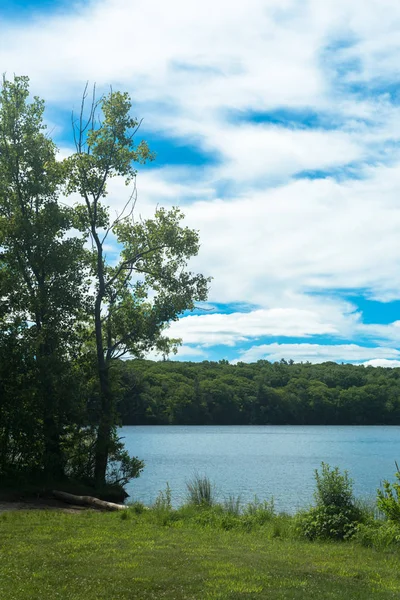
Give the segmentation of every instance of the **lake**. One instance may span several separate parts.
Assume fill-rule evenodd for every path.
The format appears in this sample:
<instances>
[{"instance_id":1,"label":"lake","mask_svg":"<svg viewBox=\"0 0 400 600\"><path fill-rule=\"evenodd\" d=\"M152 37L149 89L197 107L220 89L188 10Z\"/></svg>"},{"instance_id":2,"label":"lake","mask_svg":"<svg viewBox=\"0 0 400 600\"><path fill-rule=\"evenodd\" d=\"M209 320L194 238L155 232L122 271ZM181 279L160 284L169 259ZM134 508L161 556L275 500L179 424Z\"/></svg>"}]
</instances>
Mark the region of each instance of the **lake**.
<instances>
[{"instance_id":1,"label":"lake","mask_svg":"<svg viewBox=\"0 0 400 600\"><path fill-rule=\"evenodd\" d=\"M176 507L185 500L186 488L185 482L196 473L208 476L215 485L217 497L222 500L232 494L239 495L244 502L251 501L256 494L260 500L274 498L277 510L292 512L311 503L314 489L314 471L324 461L343 470L347 469L354 480L356 495L367 498L376 496L376 489L384 478L394 480L395 460L400 463L400 427L376 426L127 426L120 428L120 433L130 454L145 460L146 466L140 478L131 481L127 488L132 500L138 500L148 504L152 503L160 490L164 490L168 481L171 490L173 503Z\"/></svg>"}]
</instances>

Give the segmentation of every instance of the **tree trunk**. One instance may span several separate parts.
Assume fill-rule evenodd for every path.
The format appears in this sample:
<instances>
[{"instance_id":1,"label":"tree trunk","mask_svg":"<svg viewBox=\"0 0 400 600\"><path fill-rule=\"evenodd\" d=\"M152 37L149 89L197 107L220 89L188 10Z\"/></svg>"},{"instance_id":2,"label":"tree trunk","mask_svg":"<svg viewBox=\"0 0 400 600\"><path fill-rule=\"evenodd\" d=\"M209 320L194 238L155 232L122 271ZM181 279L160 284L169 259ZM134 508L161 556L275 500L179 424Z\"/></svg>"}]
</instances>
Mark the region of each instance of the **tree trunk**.
<instances>
[{"instance_id":1,"label":"tree trunk","mask_svg":"<svg viewBox=\"0 0 400 600\"><path fill-rule=\"evenodd\" d=\"M77 505L82 506L91 506L91 507L103 509L111 511L122 510L126 510L128 507L125 505L118 504L106 501L101 500L97 498L90 496L80 496L72 494L65 492L54 490L53 493L54 497L68 503Z\"/></svg>"},{"instance_id":2,"label":"tree trunk","mask_svg":"<svg viewBox=\"0 0 400 600\"><path fill-rule=\"evenodd\" d=\"M51 342L47 339L39 345L38 354L38 370L40 391L42 396L44 452L43 462L46 477L55 480L61 480L64 476L64 463L60 437L60 427L57 421L58 409L58 400L56 397L56 386L52 378L54 377L53 371L54 365L57 360ZM44 319L42 319L41 328L42 335L46 336L46 327L42 327Z\"/></svg>"},{"instance_id":3,"label":"tree trunk","mask_svg":"<svg viewBox=\"0 0 400 600\"><path fill-rule=\"evenodd\" d=\"M97 434L95 453L95 469L94 476L96 488L105 485L107 467L113 423L113 404L109 381L109 366L106 361L104 354L104 348L102 332L101 311L101 302L104 295L104 280L102 268L102 259L99 258L99 280L100 284L95 306L95 326L97 359L101 404L101 411ZM101 255L100 249L98 254Z\"/></svg>"},{"instance_id":4,"label":"tree trunk","mask_svg":"<svg viewBox=\"0 0 400 600\"><path fill-rule=\"evenodd\" d=\"M44 448L44 454L43 461L46 477L53 480L59 480L64 478L64 472L63 457L61 448L59 431L53 415L46 412L43 422Z\"/></svg>"}]
</instances>

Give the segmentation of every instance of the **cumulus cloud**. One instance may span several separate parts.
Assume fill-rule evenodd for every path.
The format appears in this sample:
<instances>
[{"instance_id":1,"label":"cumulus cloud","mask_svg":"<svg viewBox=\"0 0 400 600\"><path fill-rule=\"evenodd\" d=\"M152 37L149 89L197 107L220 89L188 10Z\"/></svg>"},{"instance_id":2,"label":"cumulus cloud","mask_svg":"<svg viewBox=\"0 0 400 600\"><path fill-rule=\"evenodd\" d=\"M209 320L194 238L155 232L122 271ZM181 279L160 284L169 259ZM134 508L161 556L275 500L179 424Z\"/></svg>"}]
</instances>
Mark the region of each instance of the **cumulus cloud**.
<instances>
[{"instance_id":1,"label":"cumulus cloud","mask_svg":"<svg viewBox=\"0 0 400 600\"><path fill-rule=\"evenodd\" d=\"M365 171L365 179L339 182L331 178L315 180L298 180L276 188L249 193L241 197L196 203L186 208L189 223L200 230L203 244L199 259L196 264L202 268L211 266L214 279L211 299L229 302L250 299L256 304L268 305L272 296L276 297L289 290L300 292L309 290L324 292L331 290L361 288L374 298L385 300L398 298L400 293L400 246L398 242L398 232L400 228L400 207L397 201L400 178L400 164L392 167L374 167Z\"/></svg>"},{"instance_id":2,"label":"cumulus cloud","mask_svg":"<svg viewBox=\"0 0 400 600\"><path fill-rule=\"evenodd\" d=\"M333 301L310 299L307 307L306 298L298 299L299 308L282 308L258 309L247 312L233 312L229 314L211 314L187 316L172 324L169 331L172 336L182 338L187 344L199 344L203 346L221 345L234 346L240 342L265 336L300 337L309 337L313 335L334 335L341 336L343 331L351 327L350 322L357 323L359 316L356 312L348 312L345 316L338 308ZM351 311L351 306L343 303L341 308ZM345 323L346 318L350 323Z\"/></svg>"},{"instance_id":3,"label":"cumulus cloud","mask_svg":"<svg viewBox=\"0 0 400 600\"><path fill-rule=\"evenodd\" d=\"M365 363L361 363L365 366L381 367L390 368L396 368L400 367L400 360L377 359L371 359L373 360L366 361Z\"/></svg>"},{"instance_id":4,"label":"cumulus cloud","mask_svg":"<svg viewBox=\"0 0 400 600\"><path fill-rule=\"evenodd\" d=\"M235 362L241 361L246 362L254 362L261 359L275 362L283 359L298 362L306 362L319 363L328 361L341 362L355 362L366 361L364 364L384 359L391 362L390 358L399 363L400 351L394 348L378 347L369 348L353 344L331 345L310 344L306 343L292 344L285 344L273 343L254 346L243 352ZM377 363L372 366L378 366Z\"/></svg>"},{"instance_id":5,"label":"cumulus cloud","mask_svg":"<svg viewBox=\"0 0 400 600\"><path fill-rule=\"evenodd\" d=\"M205 347L215 344L235 345L264 336L305 337L326 335L353 341L358 335L388 346L400 343L399 324L364 324L362 314L352 305L341 300L337 292L349 289L382 301L400 298L400 208L397 197L400 184L400 154L396 146L400 136L400 110L392 92L399 76L400 46L398 35L400 4L394 0L302 0L249 0L245 3L186 0L134 0L95 0L74 5L60 13L22 21L0 19L0 62L8 73L30 74L33 91L47 98L53 111L77 107L85 81L96 81L101 91L110 83L133 94L137 116L144 117L147 131L168 141L194 146L214 159L202 167L186 165L139 171L137 212L144 217L150 216L156 205L182 205L187 215L187 224L201 231L202 248L191 267L214 277L210 293L210 302L250 302L258 307L246 313L218 314L185 317L171 326L171 334L184 339L184 350L200 357ZM283 110L314 115L316 122L268 122L268 112ZM128 193L122 181L111 182L109 200L113 211L121 210ZM396 356L366 354L354 360L396 360ZM55 132L66 145L71 122L66 118L64 131ZM333 346L350 355L359 346ZM255 122L251 114L263 114L267 122ZM62 157L71 150L65 146Z\"/></svg>"}]
</instances>

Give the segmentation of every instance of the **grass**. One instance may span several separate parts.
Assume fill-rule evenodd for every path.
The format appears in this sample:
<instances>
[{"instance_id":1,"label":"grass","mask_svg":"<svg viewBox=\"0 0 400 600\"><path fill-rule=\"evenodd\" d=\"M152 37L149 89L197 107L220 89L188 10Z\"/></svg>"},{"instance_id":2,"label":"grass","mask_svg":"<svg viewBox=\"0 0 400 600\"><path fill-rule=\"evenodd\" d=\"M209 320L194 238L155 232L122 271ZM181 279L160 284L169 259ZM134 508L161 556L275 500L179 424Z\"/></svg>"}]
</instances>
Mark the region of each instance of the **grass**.
<instances>
[{"instance_id":1,"label":"grass","mask_svg":"<svg viewBox=\"0 0 400 600\"><path fill-rule=\"evenodd\" d=\"M195 474L192 479L186 482L188 503L197 506L211 506L215 504L214 487L207 476L202 476Z\"/></svg>"},{"instance_id":2,"label":"grass","mask_svg":"<svg viewBox=\"0 0 400 600\"><path fill-rule=\"evenodd\" d=\"M256 507L253 512L264 516L259 525L250 530L238 526L239 516L220 507L203 507L187 506L175 511L164 505L147 510L137 503L128 511L121 513L101 513L89 511L75 515L54 511L9 512L0 516L0 598L7 600L61 599L66 600L165 600L225 600L268 599L277 600L320 599L371 600L400 598L399 552L375 550L351 543L312 543L296 539L292 534L290 517L272 515L269 506Z\"/></svg>"}]
</instances>

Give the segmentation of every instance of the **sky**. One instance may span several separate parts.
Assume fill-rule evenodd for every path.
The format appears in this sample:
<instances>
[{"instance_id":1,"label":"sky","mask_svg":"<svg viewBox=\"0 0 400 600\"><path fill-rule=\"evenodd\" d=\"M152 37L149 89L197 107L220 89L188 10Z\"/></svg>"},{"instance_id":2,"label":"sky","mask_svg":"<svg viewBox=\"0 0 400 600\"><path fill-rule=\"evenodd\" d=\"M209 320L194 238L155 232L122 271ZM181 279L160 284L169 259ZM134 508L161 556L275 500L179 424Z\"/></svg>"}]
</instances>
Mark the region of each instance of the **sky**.
<instances>
[{"instance_id":1,"label":"sky","mask_svg":"<svg viewBox=\"0 0 400 600\"><path fill-rule=\"evenodd\" d=\"M208 303L170 326L170 334L183 342L177 356L178 360L228 360L233 363L262 360L330 361L379 366L400 366L400 3L396 0L253 0L237 3L225 0L77 0L2 0L0 6L0 72L30 76L32 93L46 99L46 120L62 155L72 152L70 114L78 108L85 82L96 83L98 90L117 89L131 93L134 115L144 120L139 133L157 153L156 161L138 170L138 212L149 217L157 205L182 207L188 225L200 231L201 250L189 267L212 278ZM114 180L109 202L115 210L127 200L124 182Z\"/></svg>"}]
</instances>

